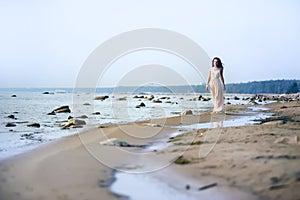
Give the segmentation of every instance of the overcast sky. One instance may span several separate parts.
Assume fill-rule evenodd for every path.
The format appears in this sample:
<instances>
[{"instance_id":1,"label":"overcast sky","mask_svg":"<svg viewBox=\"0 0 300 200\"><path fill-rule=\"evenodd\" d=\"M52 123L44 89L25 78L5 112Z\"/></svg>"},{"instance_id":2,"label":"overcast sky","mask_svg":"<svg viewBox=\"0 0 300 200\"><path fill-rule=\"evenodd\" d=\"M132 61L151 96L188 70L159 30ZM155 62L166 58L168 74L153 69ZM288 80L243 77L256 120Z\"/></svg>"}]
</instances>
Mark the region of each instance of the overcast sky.
<instances>
[{"instance_id":1,"label":"overcast sky","mask_svg":"<svg viewBox=\"0 0 300 200\"><path fill-rule=\"evenodd\" d=\"M131 30L143 28L157 28L175 31L186 36L194 41L206 51L209 57L219 56L225 65L224 75L226 83L279 79L300 79L300 63L299 59L300 51L300 1L294 0L229 0L225 1L209 0L205 1L199 0L111 0L107 1L87 0L78 1L72 0L0 0L0 62L1 72L0 87L73 87L80 69L85 61L92 51L104 42L114 36ZM134 65L147 66L147 52L143 52L143 56L135 56L139 59L138 63L133 56L125 62L120 62L125 69ZM166 65L171 68L174 64L180 67L181 61L165 54L161 54L155 64ZM117 71L111 73L111 77L104 85L114 85L119 78ZM192 73L184 77L190 79L188 83L196 83L201 82ZM151 62L155 62L155 53L150 54ZM170 59L163 64L159 61ZM163 71L168 78L167 70ZM186 67L182 63L182 68Z\"/></svg>"}]
</instances>

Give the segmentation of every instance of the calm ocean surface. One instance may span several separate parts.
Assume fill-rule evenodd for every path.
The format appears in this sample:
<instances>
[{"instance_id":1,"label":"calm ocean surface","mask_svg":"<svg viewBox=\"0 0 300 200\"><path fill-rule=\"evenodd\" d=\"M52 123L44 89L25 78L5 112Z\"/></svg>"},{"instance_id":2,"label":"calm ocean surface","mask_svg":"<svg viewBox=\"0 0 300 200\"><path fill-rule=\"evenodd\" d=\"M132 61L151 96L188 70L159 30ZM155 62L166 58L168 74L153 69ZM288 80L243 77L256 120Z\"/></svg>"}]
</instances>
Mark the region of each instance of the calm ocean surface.
<instances>
[{"instance_id":1,"label":"calm ocean surface","mask_svg":"<svg viewBox=\"0 0 300 200\"><path fill-rule=\"evenodd\" d=\"M74 92L70 89L41 88L43 89L0 89L0 160L26 151L34 148L40 145L59 138L77 133L79 129L63 129L59 124L67 122L69 116L76 117L85 115L89 118L81 119L87 122L87 127L98 124L122 123L149 119L167 117L179 115L184 109L190 109L196 114L206 112L212 110L212 101L198 101L192 100L200 95L193 93L186 94L164 93L144 93L140 94L120 93L116 94L107 92L92 92L94 91ZM71 113L58 113L55 115L46 115L54 109L67 104L71 108ZM154 96L154 99L160 99L162 103L157 103L141 98L134 98L134 95L147 97ZM109 98L103 101L93 99L97 96L102 96L107 94ZM33 127L27 127L27 124L34 122L41 124L39 128ZM135 108L141 102L145 103L147 107ZM13 123L17 126L11 127L6 127L6 123ZM233 103L246 103L242 101L236 101ZM14 119L7 117L14 114ZM99 111L100 115L92 114ZM42 94L47 91L51 94ZM16 98L11 96L16 94Z\"/></svg>"}]
</instances>

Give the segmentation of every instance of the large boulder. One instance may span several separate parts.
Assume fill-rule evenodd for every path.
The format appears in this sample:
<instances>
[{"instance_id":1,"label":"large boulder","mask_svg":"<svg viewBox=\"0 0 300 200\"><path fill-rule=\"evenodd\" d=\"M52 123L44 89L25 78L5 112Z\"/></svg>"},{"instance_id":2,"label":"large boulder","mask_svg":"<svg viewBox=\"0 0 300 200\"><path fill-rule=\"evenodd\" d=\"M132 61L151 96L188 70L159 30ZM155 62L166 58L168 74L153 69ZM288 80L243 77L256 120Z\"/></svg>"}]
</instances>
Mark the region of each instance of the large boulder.
<instances>
[{"instance_id":1,"label":"large boulder","mask_svg":"<svg viewBox=\"0 0 300 200\"><path fill-rule=\"evenodd\" d=\"M8 122L6 125L6 127L12 127L16 126L16 124L11 122Z\"/></svg>"},{"instance_id":2,"label":"large boulder","mask_svg":"<svg viewBox=\"0 0 300 200\"><path fill-rule=\"evenodd\" d=\"M97 100L101 100L102 101L110 97L106 95L104 96L97 96L93 99Z\"/></svg>"},{"instance_id":3,"label":"large boulder","mask_svg":"<svg viewBox=\"0 0 300 200\"><path fill-rule=\"evenodd\" d=\"M236 96L235 95L233 99L236 100L240 100L240 98Z\"/></svg>"},{"instance_id":4,"label":"large boulder","mask_svg":"<svg viewBox=\"0 0 300 200\"><path fill-rule=\"evenodd\" d=\"M127 99L127 97L121 97L116 99L119 101L126 101Z\"/></svg>"},{"instance_id":5,"label":"large boulder","mask_svg":"<svg viewBox=\"0 0 300 200\"><path fill-rule=\"evenodd\" d=\"M155 97L152 95L149 97L145 97L146 100L152 101Z\"/></svg>"},{"instance_id":6,"label":"large boulder","mask_svg":"<svg viewBox=\"0 0 300 200\"><path fill-rule=\"evenodd\" d=\"M14 115L10 114L12 115L8 115L8 118L15 119L16 119Z\"/></svg>"},{"instance_id":7,"label":"large boulder","mask_svg":"<svg viewBox=\"0 0 300 200\"><path fill-rule=\"evenodd\" d=\"M140 103L136 106L136 108L145 107L146 105L142 102Z\"/></svg>"},{"instance_id":8,"label":"large boulder","mask_svg":"<svg viewBox=\"0 0 300 200\"><path fill-rule=\"evenodd\" d=\"M86 119L89 117L86 115L80 115L82 116L78 116L77 118Z\"/></svg>"},{"instance_id":9,"label":"large boulder","mask_svg":"<svg viewBox=\"0 0 300 200\"><path fill-rule=\"evenodd\" d=\"M199 101L210 101L212 99L208 97L203 97L201 94L198 98ZM195 100L196 100L196 99L195 98Z\"/></svg>"},{"instance_id":10,"label":"large boulder","mask_svg":"<svg viewBox=\"0 0 300 200\"><path fill-rule=\"evenodd\" d=\"M255 102L255 100L250 99L248 103L250 105L257 105L259 103Z\"/></svg>"},{"instance_id":11,"label":"large boulder","mask_svg":"<svg viewBox=\"0 0 300 200\"><path fill-rule=\"evenodd\" d=\"M70 106L61 106L55 109L50 113L48 114L62 113L70 113L71 111L69 107Z\"/></svg>"},{"instance_id":12,"label":"large boulder","mask_svg":"<svg viewBox=\"0 0 300 200\"><path fill-rule=\"evenodd\" d=\"M192 115L193 114L192 110L185 110L180 114L183 115Z\"/></svg>"},{"instance_id":13,"label":"large boulder","mask_svg":"<svg viewBox=\"0 0 300 200\"><path fill-rule=\"evenodd\" d=\"M151 102L156 103L162 103L162 101L158 99L155 99Z\"/></svg>"},{"instance_id":14,"label":"large boulder","mask_svg":"<svg viewBox=\"0 0 300 200\"><path fill-rule=\"evenodd\" d=\"M143 95L139 96L135 95L133 98L140 98L140 99L145 97Z\"/></svg>"},{"instance_id":15,"label":"large boulder","mask_svg":"<svg viewBox=\"0 0 300 200\"><path fill-rule=\"evenodd\" d=\"M34 127L39 128L40 126L40 124L38 123L32 122L34 123L28 123L27 126L30 127Z\"/></svg>"},{"instance_id":16,"label":"large boulder","mask_svg":"<svg viewBox=\"0 0 300 200\"><path fill-rule=\"evenodd\" d=\"M82 128L83 125L86 125L86 122L84 120L80 120L75 118L71 118L67 120L69 121L66 123L61 124L61 125L64 129L69 128Z\"/></svg>"}]
</instances>

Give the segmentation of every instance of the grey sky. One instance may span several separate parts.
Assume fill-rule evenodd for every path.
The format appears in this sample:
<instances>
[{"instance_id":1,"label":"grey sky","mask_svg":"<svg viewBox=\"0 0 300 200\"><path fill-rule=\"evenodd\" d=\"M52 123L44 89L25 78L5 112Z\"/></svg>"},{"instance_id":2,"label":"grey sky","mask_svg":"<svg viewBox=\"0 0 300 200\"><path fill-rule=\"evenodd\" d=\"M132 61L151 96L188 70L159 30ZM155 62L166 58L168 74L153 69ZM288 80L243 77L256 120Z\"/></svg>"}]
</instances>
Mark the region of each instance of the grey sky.
<instances>
[{"instance_id":1,"label":"grey sky","mask_svg":"<svg viewBox=\"0 0 300 200\"><path fill-rule=\"evenodd\" d=\"M10 1L0 0L0 23L1 27L0 36L0 60L1 72L0 87L73 87L82 64L94 49L108 39L124 32L142 28L158 28L171 30L185 35L199 44L207 53L210 57L219 56L225 64L225 82L243 82L257 80L282 79L300 79L299 45L300 23L300 3L296 0L249 0L208 1L194 0L186 1L166 0L162 1L156 0L148 1L144 0L76 1L47 0L43 1L33 0L14 0ZM190 83L196 83L200 81L193 75L186 75ZM176 59L171 60L166 64L172 67ZM137 63L133 60L127 62L130 67ZM118 81L117 75L110 80ZM149 64L138 61L141 66ZM105 84L110 85L109 80Z\"/></svg>"}]
</instances>

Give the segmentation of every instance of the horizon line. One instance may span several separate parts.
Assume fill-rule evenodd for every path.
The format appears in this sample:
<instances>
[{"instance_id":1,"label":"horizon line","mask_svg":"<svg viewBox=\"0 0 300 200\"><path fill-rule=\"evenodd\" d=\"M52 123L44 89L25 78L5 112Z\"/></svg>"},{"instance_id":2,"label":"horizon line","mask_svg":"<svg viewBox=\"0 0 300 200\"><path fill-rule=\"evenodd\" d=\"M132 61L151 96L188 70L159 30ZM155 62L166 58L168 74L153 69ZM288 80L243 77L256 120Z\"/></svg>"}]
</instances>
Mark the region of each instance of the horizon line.
<instances>
[{"instance_id":1,"label":"horizon line","mask_svg":"<svg viewBox=\"0 0 300 200\"><path fill-rule=\"evenodd\" d=\"M67 89L74 88L76 87L72 86L53 86L55 87L48 86L36 87L36 86L18 87L1 87L0 85L0 89L36 89L51 88L64 89L69 88ZM235 82L225 83L225 85L234 84L242 84L255 82L259 82L278 81L300 81L300 79L274 79L276 80L271 79L269 80L264 80L256 81L258 80L243 82ZM164 86L154 85L142 86L141 87L174 87L198 86L205 85L205 83L200 83L200 84L182 85L168 85ZM128 85L122 85L118 86L113 86L95 87L80 87L80 89L84 89L99 88L104 88L108 89L109 88L128 87L139 87L140 86Z\"/></svg>"}]
</instances>

